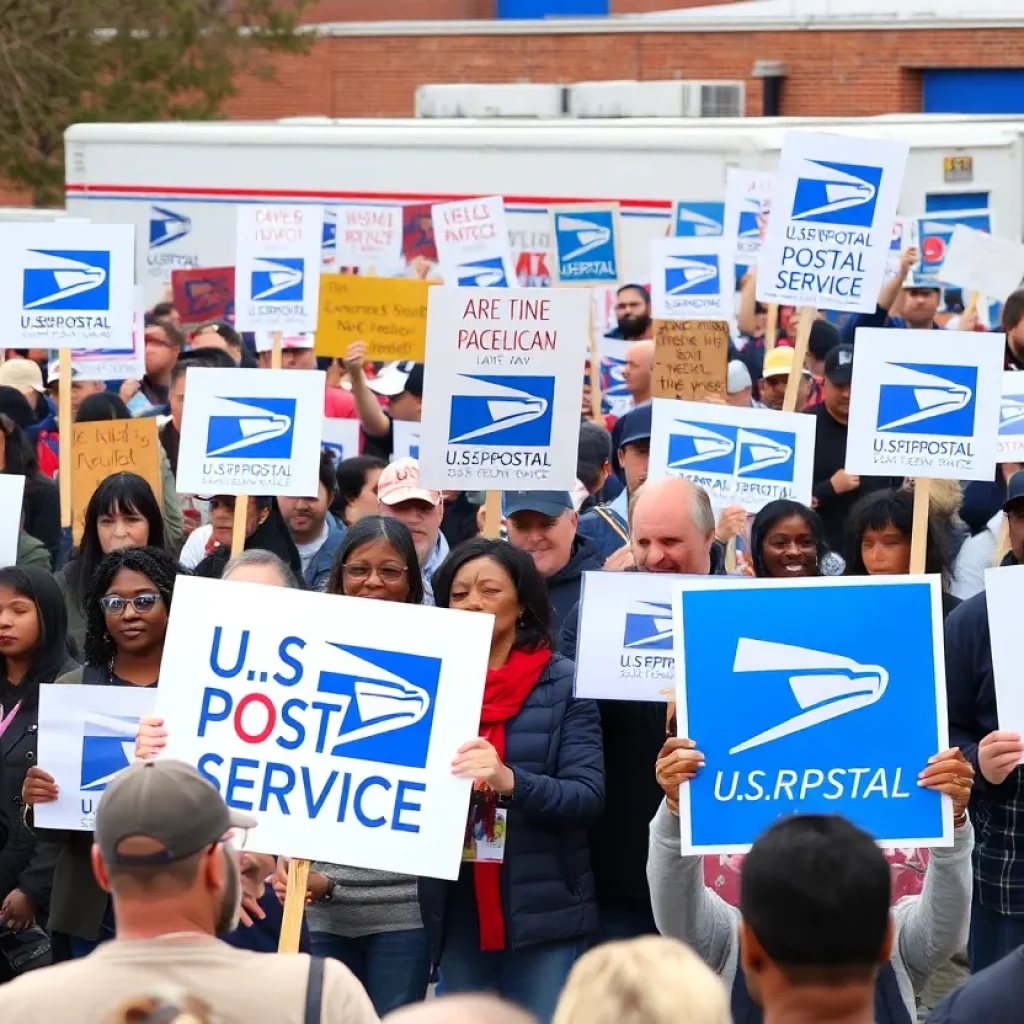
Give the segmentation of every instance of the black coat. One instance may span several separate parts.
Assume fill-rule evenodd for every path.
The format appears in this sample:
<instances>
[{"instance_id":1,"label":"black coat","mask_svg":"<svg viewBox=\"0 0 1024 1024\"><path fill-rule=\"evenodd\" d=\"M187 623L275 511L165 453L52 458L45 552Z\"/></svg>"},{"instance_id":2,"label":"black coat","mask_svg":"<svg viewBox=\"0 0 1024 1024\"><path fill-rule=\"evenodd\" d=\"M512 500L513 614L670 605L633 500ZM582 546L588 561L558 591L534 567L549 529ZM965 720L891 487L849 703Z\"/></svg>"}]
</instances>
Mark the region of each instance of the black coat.
<instances>
[{"instance_id":1,"label":"black coat","mask_svg":"<svg viewBox=\"0 0 1024 1024\"><path fill-rule=\"evenodd\" d=\"M580 938L596 929L597 910L587 833L602 812L604 776L600 725L596 706L593 701L572 699L574 664L555 654L517 715L506 724L506 763L515 773L515 788L508 809L506 850L499 877L507 948L517 949L540 943ZM454 883L423 877L419 879L420 906L434 961L438 961L445 937L448 905ZM459 885L471 884L472 865L464 865Z\"/></svg>"}]
</instances>

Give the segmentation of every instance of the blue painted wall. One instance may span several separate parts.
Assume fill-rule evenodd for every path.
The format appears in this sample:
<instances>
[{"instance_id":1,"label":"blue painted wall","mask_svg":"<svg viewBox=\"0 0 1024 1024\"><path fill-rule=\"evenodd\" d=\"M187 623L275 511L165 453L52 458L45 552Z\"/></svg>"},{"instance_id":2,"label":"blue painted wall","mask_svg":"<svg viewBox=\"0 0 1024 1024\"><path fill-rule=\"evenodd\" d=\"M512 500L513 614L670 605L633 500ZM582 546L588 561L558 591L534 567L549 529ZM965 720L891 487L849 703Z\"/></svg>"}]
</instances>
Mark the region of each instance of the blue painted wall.
<instances>
[{"instance_id":1,"label":"blue painted wall","mask_svg":"<svg viewBox=\"0 0 1024 1024\"><path fill-rule=\"evenodd\" d=\"M1024 69L944 69L923 71L923 109L924 113L967 114L1024 114Z\"/></svg>"},{"instance_id":2,"label":"blue painted wall","mask_svg":"<svg viewBox=\"0 0 1024 1024\"><path fill-rule=\"evenodd\" d=\"M539 19L549 17L569 17L608 16L610 8L610 0L498 0L496 16L500 19Z\"/></svg>"}]
</instances>

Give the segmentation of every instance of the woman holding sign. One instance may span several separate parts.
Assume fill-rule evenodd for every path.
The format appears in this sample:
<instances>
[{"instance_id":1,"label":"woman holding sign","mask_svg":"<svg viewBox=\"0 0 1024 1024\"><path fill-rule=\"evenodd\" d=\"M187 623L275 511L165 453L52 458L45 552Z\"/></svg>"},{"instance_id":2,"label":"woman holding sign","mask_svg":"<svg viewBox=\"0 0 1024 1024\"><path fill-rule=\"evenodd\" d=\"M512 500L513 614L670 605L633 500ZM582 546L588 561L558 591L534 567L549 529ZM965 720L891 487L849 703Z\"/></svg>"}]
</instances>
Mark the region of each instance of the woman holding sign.
<instances>
[{"instance_id":1,"label":"woman holding sign","mask_svg":"<svg viewBox=\"0 0 1024 1024\"><path fill-rule=\"evenodd\" d=\"M588 833L602 811L604 791L603 752L599 717L595 702L573 700L573 664L552 652L549 603L545 585L530 556L502 541L478 538L459 545L434 575L433 585L437 606L489 613L495 617L479 735L457 751L452 773L475 780L462 867L457 883L420 878L420 903L434 955L449 993L494 991L533 1012L541 1022L550 1021L562 986L598 920Z\"/></svg>"},{"instance_id":2,"label":"woman holding sign","mask_svg":"<svg viewBox=\"0 0 1024 1024\"><path fill-rule=\"evenodd\" d=\"M180 569L170 553L153 547L130 547L107 554L94 573L85 601L86 628L85 666L58 678L57 684L152 687L157 685L175 580ZM52 930L69 938L73 957L85 956L114 933L114 920L108 895L96 883L89 860L94 835L86 831L57 831L34 829L39 838L60 844L51 898L50 923ZM28 769L22 796L28 808L57 799L58 788L53 777L39 766Z\"/></svg>"},{"instance_id":3,"label":"woman holding sign","mask_svg":"<svg viewBox=\"0 0 1024 1024\"><path fill-rule=\"evenodd\" d=\"M67 618L62 596L48 571L32 566L0 569L0 925L19 932L31 926L46 909L56 861L52 848L35 840L22 825L20 818L20 797L26 771L36 760L39 686L76 667L67 650Z\"/></svg>"}]
</instances>

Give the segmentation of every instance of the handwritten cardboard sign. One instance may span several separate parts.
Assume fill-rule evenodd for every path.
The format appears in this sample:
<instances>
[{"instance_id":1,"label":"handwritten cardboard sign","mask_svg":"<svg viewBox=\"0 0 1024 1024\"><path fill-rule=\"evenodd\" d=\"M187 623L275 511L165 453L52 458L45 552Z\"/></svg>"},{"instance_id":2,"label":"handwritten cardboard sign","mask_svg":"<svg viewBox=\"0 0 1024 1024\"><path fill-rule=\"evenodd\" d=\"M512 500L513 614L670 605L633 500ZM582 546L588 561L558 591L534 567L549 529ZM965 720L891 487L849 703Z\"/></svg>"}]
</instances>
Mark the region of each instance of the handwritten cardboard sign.
<instances>
[{"instance_id":1,"label":"handwritten cardboard sign","mask_svg":"<svg viewBox=\"0 0 1024 1024\"><path fill-rule=\"evenodd\" d=\"M315 346L317 355L341 357L351 342L362 341L368 345L367 359L384 361L409 360L423 363L426 335L428 281L326 274L321 277L319 318Z\"/></svg>"},{"instance_id":2,"label":"handwritten cardboard sign","mask_svg":"<svg viewBox=\"0 0 1024 1024\"><path fill-rule=\"evenodd\" d=\"M180 315L184 324L191 325L216 320L234 321L235 302L234 297L235 273L233 266L212 268L197 268L172 271L171 278L174 304Z\"/></svg>"},{"instance_id":3,"label":"handwritten cardboard sign","mask_svg":"<svg viewBox=\"0 0 1024 1024\"><path fill-rule=\"evenodd\" d=\"M653 397L674 398L690 401L713 399L724 400L726 391L729 339L728 325L725 321L669 320L654 320L655 360L652 390Z\"/></svg>"},{"instance_id":4,"label":"handwritten cardboard sign","mask_svg":"<svg viewBox=\"0 0 1024 1024\"><path fill-rule=\"evenodd\" d=\"M86 509L94 493L103 480L115 473L133 473L145 479L152 487L158 503L162 503L162 482L159 443L156 418L145 417L137 419L75 423L72 434L72 486L73 538L75 545L80 544L83 536Z\"/></svg>"}]
</instances>

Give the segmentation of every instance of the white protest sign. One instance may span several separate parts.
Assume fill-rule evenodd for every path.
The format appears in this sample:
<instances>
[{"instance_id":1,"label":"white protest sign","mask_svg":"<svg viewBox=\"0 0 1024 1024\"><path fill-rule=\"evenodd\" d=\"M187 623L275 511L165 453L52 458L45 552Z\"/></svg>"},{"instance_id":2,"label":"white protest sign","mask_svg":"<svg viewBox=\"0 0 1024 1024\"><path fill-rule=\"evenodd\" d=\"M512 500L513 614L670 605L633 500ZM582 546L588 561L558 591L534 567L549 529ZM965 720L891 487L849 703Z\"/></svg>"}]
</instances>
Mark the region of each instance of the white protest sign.
<instances>
[{"instance_id":1,"label":"white protest sign","mask_svg":"<svg viewBox=\"0 0 1024 1024\"><path fill-rule=\"evenodd\" d=\"M298 332L296 333L282 333L282 350L290 350L297 349L302 350L315 348L315 332ZM254 331L254 338L255 349L258 353L273 352L273 331Z\"/></svg>"},{"instance_id":2,"label":"white protest sign","mask_svg":"<svg viewBox=\"0 0 1024 1024\"><path fill-rule=\"evenodd\" d=\"M754 514L770 501L784 498L811 504L815 437L814 418L800 414L671 399L652 400L652 429L648 479L666 475L685 477L704 488L717 508L736 504Z\"/></svg>"},{"instance_id":3,"label":"white protest sign","mask_svg":"<svg viewBox=\"0 0 1024 1024\"><path fill-rule=\"evenodd\" d=\"M187 372L187 393L181 431L176 487L180 494L316 495L319 478L319 458L324 412L325 374L321 371L249 369L217 369L194 367Z\"/></svg>"},{"instance_id":4,"label":"white protest sign","mask_svg":"<svg viewBox=\"0 0 1024 1024\"><path fill-rule=\"evenodd\" d=\"M131 343L125 348L103 348L92 350L72 349L72 373L75 380L89 381L126 380L141 380L145 373L145 345L144 328L145 308L142 288L137 286L134 290L135 302ZM59 362L54 360L48 373L49 379L56 380L59 374Z\"/></svg>"},{"instance_id":5,"label":"white protest sign","mask_svg":"<svg viewBox=\"0 0 1024 1024\"><path fill-rule=\"evenodd\" d=\"M857 330L852 382L845 470L853 475L972 480L991 480L995 470L1005 336L994 334L864 328Z\"/></svg>"},{"instance_id":6,"label":"white protest sign","mask_svg":"<svg viewBox=\"0 0 1024 1024\"><path fill-rule=\"evenodd\" d=\"M335 463L357 456L360 451L360 443L361 425L359 419L345 419L324 417L322 427L322 447L330 452Z\"/></svg>"},{"instance_id":7,"label":"white protest sign","mask_svg":"<svg viewBox=\"0 0 1024 1024\"><path fill-rule=\"evenodd\" d=\"M432 205L432 218L438 259L446 285L468 287L511 287L517 280L509 243L503 200L500 195Z\"/></svg>"},{"instance_id":8,"label":"white protest sign","mask_svg":"<svg viewBox=\"0 0 1024 1024\"><path fill-rule=\"evenodd\" d=\"M54 779L60 791L57 801L38 805L34 811L34 823L42 828L90 831L94 829L96 809L102 794L113 777L133 763L135 743L140 718L154 713L157 697L156 687L48 684L39 688L38 762Z\"/></svg>"},{"instance_id":9,"label":"white protest sign","mask_svg":"<svg viewBox=\"0 0 1024 1024\"><path fill-rule=\"evenodd\" d=\"M0 477L0 567L15 566L17 559L18 540L20 531L25 480L25 476L2 473Z\"/></svg>"},{"instance_id":10,"label":"white protest sign","mask_svg":"<svg viewBox=\"0 0 1024 1024\"><path fill-rule=\"evenodd\" d=\"M1003 375L997 446L997 462L1024 462L1024 373L1017 371L1006 371Z\"/></svg>"},{"instance_id":11,"label":"white protest sign","mask_svg":"<svg viewBox=\"0 0 1024 1024\"><path fill-rule=\"evenodd\" d=\"M395 461L402 458L409 457L419 460L421 426L419 422L392 420L393 436L393 445L391 461Z\"/></svg>"},{"instance_id":12,"label":"white protest sign","mask_svg":"<svg viewBox=\"0 0 1024 1024\"><path fill-rule=\"evenodd\" d=\"M438 489L489 490L574 489L580 417L581 372L588 350L587 329L590 298L586 289L510 289L501 292L434 287L429 294L424 390L421 427L420 478L422 486Z\"/></svg>"},{"instance_id":13,"label":"white protest sign","mask_svg":"<svg viewBox=\"0 0 1024 1024\"><path fill-rule=\"evenodd\" d=\"M758 301L857 312L874 312L883 280L909 147L906 143L886 140L858 139L819 133L788 132L785 137L772 202L772 213L760 255L757 294Z\"/></svg>"},{"instance_id":14,"label":"white protest sign","mask_svg":"<svg viewBox=\"0 0 1024 1024\"><path fill-rule=\"evenodd\" d=\"M259 206L242 204L237 209L237 236L235 270L235 328L240 331L265 330L295 332L315 331L318 317L323 215L321 208L310 206Z\"/></svg>"},{"instance_id":15,"label":"white protest sign","mask_svg":"<svg viewBox=\"0 0 1024 1024\"><path fill-rule=\"evenodd\" d=\"M401 205L377 205L343 204L336 208L336 264L341 267L372 267L376 269L397 267L402 263L403 211Z\"/></svg>"},{"instance_id":16,"label":"white protest sign","mask_svg":"<svg viewBox=\"0 0 1024 1024\"><path fill-rule=\"evenodd\" d=\"M734 313L735 273L732 242L723 236L707 237L673 237L653 240L651 244L651 298L654 319L681 319L730 320Z\"/></svg>"},{"instance_id":17,"label":"white protest sign","mask_svg":"<svg viewBox=\"0 0 1024 1024\"><path fill-rule=\"evenodd\" d=\"M1024 566L1015 565L987 568L984 574L986 602L997 710L998 729L1024 734L1024 689L1021 685L1020 652L1020 610L1024 605Z\"/></svg>"},{"instance_id":18,"label":"white protest sign","mask_svg":"<svg viewBox=\"0 0 1024 1024\"><path fill-rule=\"evenodd\" d=\"M574 693L577 698L664 702L674 698L675 678L672 623L672 594L679 575L664 573L615 573L598 571L584 573L580 604Z\"/></svg>"},{"instance_id":19,"label":"white protest sign","mask_svg":"<svg viewBox=\"0 0 1024 1024\"><path fill-rule=\"evenodd\" d=\"M910 248L919 249L918 224L917 218L897 217L894 221L884 276L886 280L896 276L900 272L903 255ZM904 287L913 287L916 282L916 275L920 269L920 257L917 266L911 269L904 280Z\"/></svg>"},{"instance_id":20,"label":"white protest sign","mask_svg":"<svg viewBox=\"0 0 1024 1024\"><path fill-rule=\"evenodd\" d=\"M131 350L134 315L135 234L133 225L55 221L42 223L0 222L0 336L7 348L54 348Z\"/></svg>"},{"instance_id":21,"label":"white protest sign","mask_svg":"<svg viewBox=\"0 0 1024 1024\"><path fill-rule=\"evenodd\" d=\"M184 577L178 579L163 658L157 711L170 733L166 755L195 765L221 792L229 806L255 814L260 824L249 836L249 846L261 852L454 880L459 870L472 781L453 776L450 765L460 746L477 736L494 619L489 615L275 588L255 584Z\"/></svg>"},{"instance_id":22,"label":"white protest sign","mask_svg":"<svg viewBox=\"0 0 1024 1024\"><path fill-rule=\"evenodd\" d=\"M942 267L943 282L980 295L990 295L1002 300L1018 289L1024 276L1024 245L958 224L953 229L952 236Z\"/></svg>"},{"instance_id":23,"label":"white protest sign","mask_svg":"<svg viewBox=\"0 0 1024 1024\"><path fill-rule=\"evenodd\" d=\"M624 372L627 351L635 342L628 340L602 337L598 340L601 380L602 410L618 417L625 415L634 406L633 398L627 387Z\"/></svg>"},{"instance_id":24,"label":"white protest sign","mask_svg":"<svg viewBox=\"0 0 1024 1024\"><path fill-rule=\"evenodd\" d=\"M726 197L724 215L724 236L733 247L734 261L742 265L756 265L770 214L775 177L774 173L733 168L727 168Z\"/></svg>"}]
</instances>

